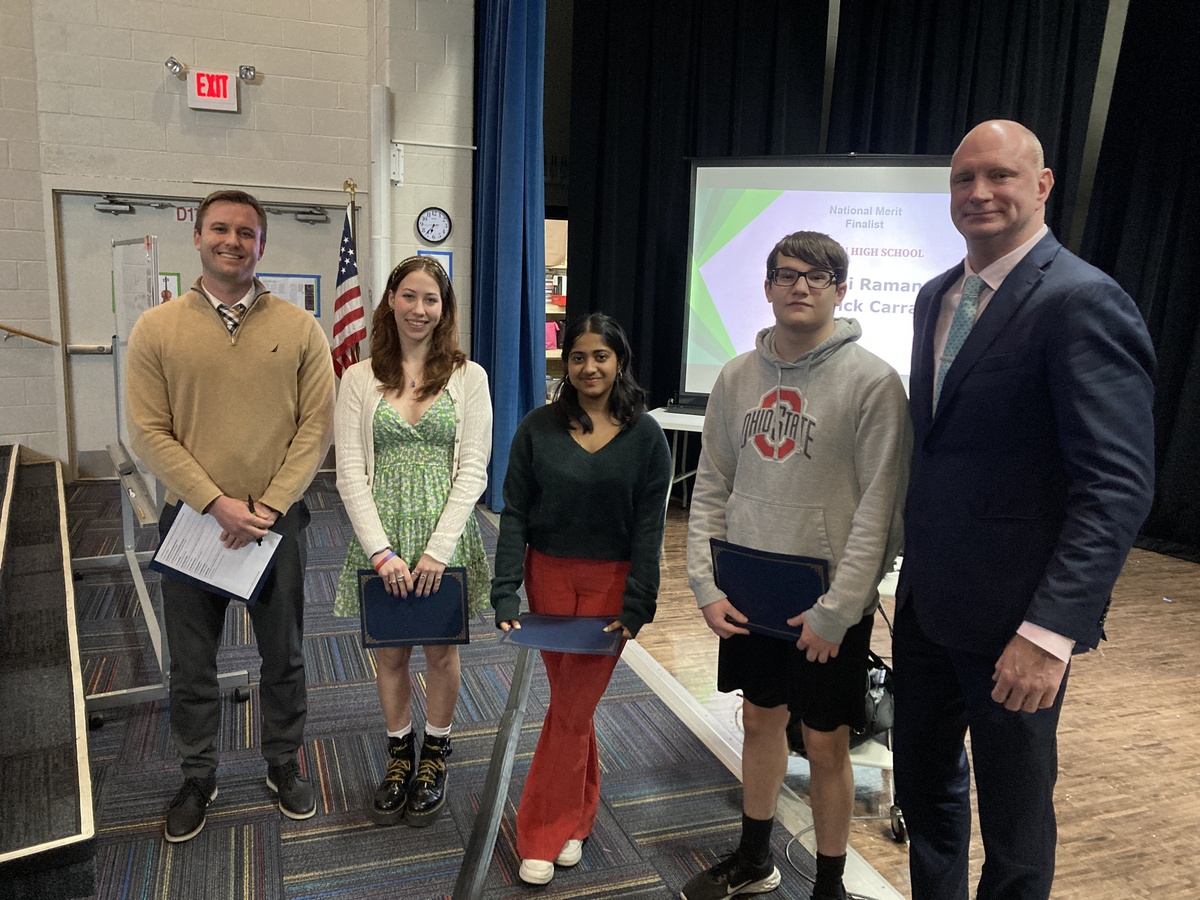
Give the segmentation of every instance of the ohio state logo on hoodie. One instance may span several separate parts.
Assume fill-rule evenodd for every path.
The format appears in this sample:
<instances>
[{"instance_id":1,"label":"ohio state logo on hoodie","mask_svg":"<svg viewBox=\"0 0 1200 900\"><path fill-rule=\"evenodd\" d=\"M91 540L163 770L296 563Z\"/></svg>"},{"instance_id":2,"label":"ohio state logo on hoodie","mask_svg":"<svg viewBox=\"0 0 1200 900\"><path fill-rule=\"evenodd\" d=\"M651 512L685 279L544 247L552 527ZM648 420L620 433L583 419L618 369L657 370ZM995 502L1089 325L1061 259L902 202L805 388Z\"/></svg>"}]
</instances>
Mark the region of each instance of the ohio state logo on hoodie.
<instances>
[{"instance_id":1,"label":"ohio state logo on hoodie","mask_svg":"<svg viewBox=\"0 0 1200 900\"><path fill-rule=\"evenodd\" d=\"M762 397L759 407L748 410L744 417L742 429L742 447L749 443L767 460L784 461L798 450L804 456L811 459L810 447L814 420L803 413L804 400L796 388L781 387L771 390Z\"/></svg>"}]
</instances>

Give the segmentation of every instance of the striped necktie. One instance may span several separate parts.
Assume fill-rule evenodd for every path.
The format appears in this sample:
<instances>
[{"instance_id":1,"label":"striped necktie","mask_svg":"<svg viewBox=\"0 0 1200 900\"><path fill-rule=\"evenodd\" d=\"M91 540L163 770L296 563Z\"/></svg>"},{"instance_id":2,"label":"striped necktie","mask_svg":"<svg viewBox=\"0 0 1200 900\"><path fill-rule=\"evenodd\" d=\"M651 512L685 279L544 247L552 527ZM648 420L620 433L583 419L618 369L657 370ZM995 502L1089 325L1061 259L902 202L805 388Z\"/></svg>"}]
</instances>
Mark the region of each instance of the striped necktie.
<instances>
[{"instance_id":1,"label":"striped necktie","mask_svg":"<svg viewBox=\"0 0 1200 900\"><path fill-rule=\"evenodd\" d=\"M245 312L245 307L241 302L231 307L224 304L219 304L217 308L231 336L235 333Z\"/></svg>"},{"instance_id":2,"label":"striped necktie","mask_svg":"<svg viewBox=\"0 0 1200 900\"><path fill-rule=\"evenodd\" d=\"M980 294L986 284L980 276L972 274L965 280L959 304L952 319L946 342L937 373L933 407L936 410L943 384L951 365L961 349L975 321Z\"/></svg>"}]
</instances>

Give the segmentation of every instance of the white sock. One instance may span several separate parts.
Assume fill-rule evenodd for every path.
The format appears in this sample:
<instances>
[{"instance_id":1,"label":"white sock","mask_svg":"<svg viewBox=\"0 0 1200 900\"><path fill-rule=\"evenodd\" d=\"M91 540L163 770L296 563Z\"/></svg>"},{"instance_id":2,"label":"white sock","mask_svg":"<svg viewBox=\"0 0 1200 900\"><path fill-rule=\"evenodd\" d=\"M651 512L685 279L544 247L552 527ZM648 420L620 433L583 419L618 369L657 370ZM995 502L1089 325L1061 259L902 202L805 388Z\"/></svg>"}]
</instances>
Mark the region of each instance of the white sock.
<instances>
[{"instance_id":1,"label":"white sock","mask_svg":"<svg viewBox=\"0 0 1200 900\"><path fill-rule=\"evenodd\" d=\"M449 737L451 730L451 726L441 727L433 726L428 723L426 725L425 732L426 736L439 737Z\"/></svg>"},{"instance_id":2,"label":"white sock","mask_svg":"<svg viewBox=\"0 0 1200 900\"><path fill-rule=\"evenodd\" d=\"M387 734L389 737L402 738L412 733L412 724L411 721L402 728L396 731L388 731Z\"/></svg>"}]
</instances>

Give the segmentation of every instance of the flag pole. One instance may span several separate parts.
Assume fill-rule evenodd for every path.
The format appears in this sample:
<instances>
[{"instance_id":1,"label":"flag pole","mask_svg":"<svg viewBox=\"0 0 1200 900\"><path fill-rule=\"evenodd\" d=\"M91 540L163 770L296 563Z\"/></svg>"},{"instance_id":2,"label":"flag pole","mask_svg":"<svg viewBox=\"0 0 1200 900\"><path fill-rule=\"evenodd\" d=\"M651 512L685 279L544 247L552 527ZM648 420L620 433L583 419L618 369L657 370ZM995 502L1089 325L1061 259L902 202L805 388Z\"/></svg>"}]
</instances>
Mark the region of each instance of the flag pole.
<instances>
[{"instance_id":1,"label":"flag pole","mask_svg":"<svg viewBox=\"0 0 1200 900\"><path fill-rule=\"evenodd\" d=\"M359 360L358 344L367 337L364 309L361 301L354 221L356 184L352 179L346 179L342 189L350 194L341 236L337 275L337 294L334 304L334 322L331 349L335 375L340 377L344 371Z\"/></svg>"},{"instance_id":2,"label":"flag pole","mask_svg":"<svg viewBox=\"0 0 1200 900\"><path fill-rule=\"evenodd\" d=\"M348 217L351 239L355 249L355 253L357 258L357 236L355 199L357 186L354 179L350 178L343 181L342 191L349 193ZM355 363L359 360L359 348L356 342L350 349L350 356Z\"/></svg>"},{"instance_id":3,"label":"flag pole","mask_svg":"<svg viewBox=\"0 0 1200 900\"><path fill-rule=\"evenodd\" d=\"M355 197L357 188L356 182L352 179L346 179L343 184L342 190L350 194L349 204L351 236L357 250L356 217Z\"/></svg>"}]
</instances>

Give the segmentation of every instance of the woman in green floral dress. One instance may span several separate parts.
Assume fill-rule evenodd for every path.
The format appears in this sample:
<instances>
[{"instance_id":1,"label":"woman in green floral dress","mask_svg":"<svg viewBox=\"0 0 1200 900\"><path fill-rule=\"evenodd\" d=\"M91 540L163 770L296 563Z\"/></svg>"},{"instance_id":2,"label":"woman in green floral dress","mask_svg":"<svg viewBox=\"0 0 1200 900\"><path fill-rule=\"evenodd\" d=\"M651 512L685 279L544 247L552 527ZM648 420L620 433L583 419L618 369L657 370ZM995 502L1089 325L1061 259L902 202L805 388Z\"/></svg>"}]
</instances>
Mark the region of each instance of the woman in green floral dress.
<instances>
[{"instance_id":1,"label":"woman in green floral dress","mask_svg":"<svg viewBox=\"0 0 1200 900\"><path fill-rule=\"evenodd\" d=\"M393 596L427 596L438 588L446 565L467 567L467 599L473 612L488 600L490 575L474 508L484 488L491 441L492 415L486 373L458 349L455 293L443 268L432 257L412 257L401 262L389 277L384 298L373 315L370 358L351 366L343 377L335 415L338 487L355 533L339 581L334 613L341 616L358 616L357 570L373 566ZM460 685L458 645L431 645L423 648L426 665L426 727L418 764L413 730L409 647L376 649L376 683L388 736L388 761L385 775L375 794L370 814L373 821L387 826L401 820L419 826L435 822L445 803L451 723Z\"/></svg>"}]
</instances>

